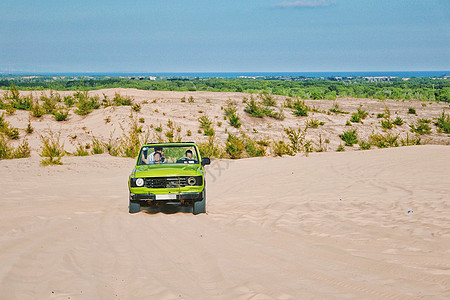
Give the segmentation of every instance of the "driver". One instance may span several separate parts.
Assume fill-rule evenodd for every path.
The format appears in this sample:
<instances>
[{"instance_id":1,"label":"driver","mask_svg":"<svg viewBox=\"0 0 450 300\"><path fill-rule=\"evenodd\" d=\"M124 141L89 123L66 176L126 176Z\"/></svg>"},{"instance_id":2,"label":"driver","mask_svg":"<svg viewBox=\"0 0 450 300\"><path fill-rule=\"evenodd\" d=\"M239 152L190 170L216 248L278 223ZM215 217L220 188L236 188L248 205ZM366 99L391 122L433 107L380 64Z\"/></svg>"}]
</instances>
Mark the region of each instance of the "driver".
<instances>
[{"instance_id":1,"label":"driver","mask_svg":"<svg viewBox=\"0 0 450 300\"><path fill-rule=\"evenodd\" d=\"M185 157L189 159L192 159L193 155L193 152L191 150L187 150L185 153Z\"/></svg>"}]
</instances>

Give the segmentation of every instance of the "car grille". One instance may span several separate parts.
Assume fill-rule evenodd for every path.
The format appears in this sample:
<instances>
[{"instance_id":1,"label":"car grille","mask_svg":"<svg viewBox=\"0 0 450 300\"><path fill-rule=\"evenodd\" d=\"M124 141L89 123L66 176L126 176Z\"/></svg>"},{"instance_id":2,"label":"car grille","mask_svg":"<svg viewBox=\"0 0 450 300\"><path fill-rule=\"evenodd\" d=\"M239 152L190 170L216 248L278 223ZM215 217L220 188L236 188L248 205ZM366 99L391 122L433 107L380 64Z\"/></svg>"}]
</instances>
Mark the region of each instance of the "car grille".
<instances>
[{"instance_id":1,"label":"car grille","mask_svg":"<svg viewBox=\"0 0 450 300\"><path fill-rule=\"evenodd\" d=\"M145 187L150 188L174 188L185 187L187 184L187 178L185 177L152 177L150 178L145 178Z\"/></svg>"}]
</instances>

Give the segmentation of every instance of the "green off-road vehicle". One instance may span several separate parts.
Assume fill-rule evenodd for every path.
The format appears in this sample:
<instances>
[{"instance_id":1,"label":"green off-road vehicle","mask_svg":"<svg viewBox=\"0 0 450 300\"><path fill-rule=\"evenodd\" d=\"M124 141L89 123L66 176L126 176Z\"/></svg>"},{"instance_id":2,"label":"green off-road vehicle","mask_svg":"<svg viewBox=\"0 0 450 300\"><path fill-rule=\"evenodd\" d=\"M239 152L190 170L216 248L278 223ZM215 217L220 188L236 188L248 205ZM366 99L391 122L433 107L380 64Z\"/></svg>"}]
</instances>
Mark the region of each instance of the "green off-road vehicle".
<instances>
[{"instance_id":1,"label":"green off-road vehicle","mask_svg":"<svg viewBox=\"0 0 450 300\"><path fill-rule=\"evenodd\" d=\"M206 207L205 172L204 166L210 164L210 158L201 158L197 145L195 143L187 142L185 143L169 143L147 144L141 147L136 163L136 165L129 177L129 189L130 193L129 202L129 212L134 213L139 212L142 206L161 206L167 204L178 204L182 206L192 206L194 214L206 213Z\"/></svg>"}]
</instances>

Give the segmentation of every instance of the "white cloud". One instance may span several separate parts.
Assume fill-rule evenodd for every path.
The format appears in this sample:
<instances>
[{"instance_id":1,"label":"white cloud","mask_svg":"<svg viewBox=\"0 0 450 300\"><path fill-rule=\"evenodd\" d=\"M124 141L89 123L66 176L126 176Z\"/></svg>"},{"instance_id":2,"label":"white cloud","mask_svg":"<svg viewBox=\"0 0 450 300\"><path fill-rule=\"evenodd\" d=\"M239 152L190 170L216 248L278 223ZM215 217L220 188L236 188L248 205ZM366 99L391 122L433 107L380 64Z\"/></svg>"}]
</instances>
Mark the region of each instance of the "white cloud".
<instances>
[{"instance_id":1,"label":"white cloud","mask_svg":"<svg viewBox=\"0 0 450 300\"><path fill-rule=\"evenodd\" d=\"M282 2L275 5L275 7L284 8L311 8L326 7L336 4L333 2L328 2L324 0L318 0L314 1L300 1Z\"/></svg>"}]
</instances>

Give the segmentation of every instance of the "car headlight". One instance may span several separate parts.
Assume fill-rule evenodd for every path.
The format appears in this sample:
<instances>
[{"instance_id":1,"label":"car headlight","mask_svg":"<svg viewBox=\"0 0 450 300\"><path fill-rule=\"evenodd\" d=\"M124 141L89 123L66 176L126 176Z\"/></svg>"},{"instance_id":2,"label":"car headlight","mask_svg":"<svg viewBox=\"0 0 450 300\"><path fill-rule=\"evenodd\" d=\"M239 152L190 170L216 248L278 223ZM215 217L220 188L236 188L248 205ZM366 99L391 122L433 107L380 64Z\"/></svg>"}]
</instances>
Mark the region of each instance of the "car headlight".
<instances>
[{"instance_id":1,"label":"car headlight","mask_svg":"<svg viewBox=\"0 0 450 300\"><path fill-rule=\"evenodd\" d=\"M192 186L196 184L196 179L193 177L188 177L187 179L187 183Z\"/></svg>"},{"instance_id":2,"label":"car headlight","mask_svg":"<svg viewBox=\"0 0 450 300\"><path fill-rule=\"evenodd\" d=\"M144 185L144 179L142 178L137 178L135 182L136 182L136 186L141 187Z\"/></svg>"}]
</instances>

